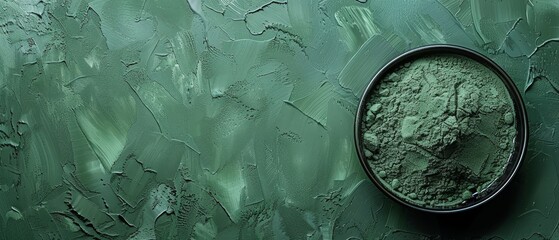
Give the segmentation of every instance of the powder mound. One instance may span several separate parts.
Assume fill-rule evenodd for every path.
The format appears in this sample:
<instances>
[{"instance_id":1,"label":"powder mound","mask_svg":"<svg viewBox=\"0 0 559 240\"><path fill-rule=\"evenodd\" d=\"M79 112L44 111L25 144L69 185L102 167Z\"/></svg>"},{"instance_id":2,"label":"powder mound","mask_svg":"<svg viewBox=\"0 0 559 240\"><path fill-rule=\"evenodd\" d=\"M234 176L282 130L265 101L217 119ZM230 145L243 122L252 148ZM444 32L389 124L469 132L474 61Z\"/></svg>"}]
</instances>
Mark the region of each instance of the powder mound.
<instances>
[{"instance_id":1,"label":"powder mound","mask_svg":"<svg viewBox=\"0 0 559 240\"><path fill-rule=\"evenodd\" d=\"M440 54L421 58L397 67L377 84L371 93L362 125L364 152L371 168L384 185L395 194L414 204L432 208L447 208L463 204L485 191L501 177L506 166L513 147L513 140L516 135L515 118L512 101L504 84L494 72L471 59L455 55Z\"/></svg>"}]
</instances>

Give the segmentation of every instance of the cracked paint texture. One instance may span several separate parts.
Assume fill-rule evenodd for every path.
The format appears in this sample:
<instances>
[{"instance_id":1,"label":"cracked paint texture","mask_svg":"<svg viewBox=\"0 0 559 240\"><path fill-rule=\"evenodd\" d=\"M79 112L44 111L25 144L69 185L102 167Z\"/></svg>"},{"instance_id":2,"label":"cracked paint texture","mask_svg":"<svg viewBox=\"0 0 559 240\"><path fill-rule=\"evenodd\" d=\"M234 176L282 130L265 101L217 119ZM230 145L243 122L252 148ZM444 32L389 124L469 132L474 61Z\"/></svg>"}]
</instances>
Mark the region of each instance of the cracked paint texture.
<instances>
[{"instance_id":1,"label":"cracked paint texture","mask_svg":"<svg viewBox=\"0 0 559 240\"><path fill-rule=\"evenodd\" d=\"M322 0L295 1L277 0L116 0L24 0L0 2L0 239L432 239L559 239L559 133L559 67L559 2L552 0L473 1L465 0L388 1ZM501 65L523 92L529 116L530 138L527 157L514 181L499 197L476 210L460 214L438 216L409 210L385 197L366 177L358 161L353 142L353 121L359 97L375 72L390 59L411 48L432 43L456 44L478 50Z\"/></svg>"}]
</instances>

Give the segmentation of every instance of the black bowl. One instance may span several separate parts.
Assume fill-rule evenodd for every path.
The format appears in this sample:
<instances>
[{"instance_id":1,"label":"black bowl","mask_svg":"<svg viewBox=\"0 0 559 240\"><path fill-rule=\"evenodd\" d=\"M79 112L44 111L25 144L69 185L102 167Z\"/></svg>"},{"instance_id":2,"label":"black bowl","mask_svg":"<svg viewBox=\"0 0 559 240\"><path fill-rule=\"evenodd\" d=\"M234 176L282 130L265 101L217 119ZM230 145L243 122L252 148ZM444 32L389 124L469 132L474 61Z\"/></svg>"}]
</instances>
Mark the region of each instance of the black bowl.
<instances>
[{"instance_id":1,"label":"black bowl","mask_svg":"<svg viewBox=\"0 0 559 240\"><path fill-rule=\"evenodd\" d=\"M354 138L356 147L361 164L369 178L373 181L376 186L392 199L404 205L418 210L435 213L449 213L460 212L475 208L492 199L504 189L508 185L520 166L525 154L528 138L528 130L526 110L520 93L509 76L507 75L505 71L490 59L479 53L463 47L451 45L427 45L407 51L389 62L383 67L378 72L371 80L361 98L356 115L354 126ZM366 106L373 88L381 81L386 74L396 67L402 64L432 54L453 54L467 57L482 64L492 70L504 83L512 100L515 110L517 135L514 140L514 147L509 159L508 163L502 175L488 189L484 190L484 194L475 195L468 203L452 208L429 208L411 203L400 198L384 186L370 167L364 154L362 141L363 135L361 128L363 115L366 111Z\"/></svg>"}]
</instances>

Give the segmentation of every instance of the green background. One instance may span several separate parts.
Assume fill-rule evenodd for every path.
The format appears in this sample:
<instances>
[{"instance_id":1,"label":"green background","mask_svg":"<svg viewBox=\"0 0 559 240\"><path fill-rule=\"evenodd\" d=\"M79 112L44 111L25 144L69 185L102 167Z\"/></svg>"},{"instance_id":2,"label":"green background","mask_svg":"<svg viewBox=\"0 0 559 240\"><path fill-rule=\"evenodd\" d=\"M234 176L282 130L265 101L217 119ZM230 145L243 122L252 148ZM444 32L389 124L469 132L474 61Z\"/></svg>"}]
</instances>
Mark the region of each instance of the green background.
<instances>
[{"instance_id":1,"label":"green background","mask_svg":"<svg viewBox=\"0 0 559 240\"><path fill-rule=\"evenodd\" d=\"M83 238L114 239L274 239L559 239L558 173L559 135L554 132L559 126L559 2L555 0L508 1L484 0L367 1L343 0L274 1L266 0L25 0L0 2L0 220L0 239L62 239ZM434 43L448 43L475 49L499 63L509 74L523 94L529 115L530 137L527 157L513 183L496 200L468 213L441 216L413 211L386 198L366 177L357 160L353 142L353 121L359 97L373 74L391 58L411 48Z\"/></svg>"}]
</instances>

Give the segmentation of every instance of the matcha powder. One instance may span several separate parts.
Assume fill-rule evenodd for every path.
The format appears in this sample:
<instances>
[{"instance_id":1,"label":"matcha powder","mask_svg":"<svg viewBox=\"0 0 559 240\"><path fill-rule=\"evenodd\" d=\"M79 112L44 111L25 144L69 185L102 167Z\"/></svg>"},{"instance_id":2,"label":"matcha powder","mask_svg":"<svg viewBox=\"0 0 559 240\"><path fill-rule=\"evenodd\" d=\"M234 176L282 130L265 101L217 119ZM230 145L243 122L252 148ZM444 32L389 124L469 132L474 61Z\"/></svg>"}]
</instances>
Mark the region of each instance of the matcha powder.
<instances>
[{"instance_id":1,"label":"matcha powder","mask_svg":"<svg viewBox=\"0 0 559 240\"><path fill-rule=\"evenodd\" d=\"M511 155L516 134L515 121L515 114L512 101L504 84L498 76L488 68L466 57L440 54L420 58L395 68L376 84L369 97L362 123L364 153L371 168L382 184L396 195L413 204L430 208L447 208L464 204L477 195L484 194L502 175Z\"/></svg>"}]
</instances>

